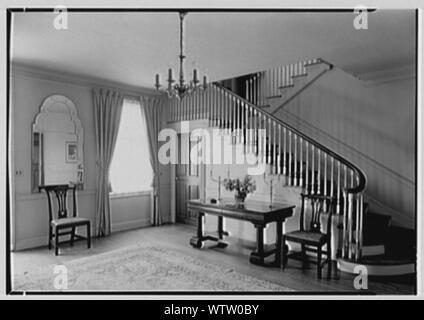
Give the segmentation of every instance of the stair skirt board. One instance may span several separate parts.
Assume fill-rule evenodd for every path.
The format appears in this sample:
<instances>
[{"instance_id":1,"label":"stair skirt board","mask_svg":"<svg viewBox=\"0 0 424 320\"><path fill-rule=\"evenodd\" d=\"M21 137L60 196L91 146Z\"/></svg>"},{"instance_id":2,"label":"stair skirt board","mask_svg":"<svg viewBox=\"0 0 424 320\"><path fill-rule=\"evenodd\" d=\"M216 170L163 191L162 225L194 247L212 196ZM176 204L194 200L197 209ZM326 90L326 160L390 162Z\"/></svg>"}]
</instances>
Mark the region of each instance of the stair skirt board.
<instances>
[{"instance_id":1,"label":"stair skirt board","mask_svg":"<svg viewBox=\"0 0 424 320\"><path fill-rule=\"evenodd\" d=\"M354 270L358 266L365 266L367 269L368 275L373 276L385 276L406 275L415 273L415 263L410 261L408 262L404 262L400 261L399 263L394 262L385 264L377 262L373 263L366 261L352 261L345 259L340 258L337 262L338 269L341 271L353 274L357 274L359 272Z\"/></svg>"},{"instance_id":2,"label":"stair skirt board","mask_svg":"<svg viewBox=\"0 0 424 320\"><path fill-rule=\"evenodd\" d=\"M385 246L382 244L378 244L380 245L364 245L362 249L362 256L367 256L384 255L385 253Z\"/></svg>"}]
</instances>

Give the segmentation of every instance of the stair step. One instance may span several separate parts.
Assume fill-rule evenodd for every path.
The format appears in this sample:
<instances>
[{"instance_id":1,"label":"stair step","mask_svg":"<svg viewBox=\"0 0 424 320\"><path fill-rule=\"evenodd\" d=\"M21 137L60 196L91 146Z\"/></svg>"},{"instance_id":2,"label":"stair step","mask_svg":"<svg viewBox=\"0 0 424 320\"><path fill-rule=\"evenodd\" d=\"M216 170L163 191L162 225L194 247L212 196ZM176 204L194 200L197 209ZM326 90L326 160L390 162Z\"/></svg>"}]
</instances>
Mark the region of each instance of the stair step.
<instances>
[{"instance_id":1,"label":"stair step","mask_svg":"<svg viewBox=\"0 0 424 320\"><path fill-rule=\"evenodd\" d=\"M323 63L321 59L316 59L316 60L310 63L305 63L304 66L305 67L311 66Z\"/></svg>"},{"instance_id":2,"label":"stair step","mask_svg":"<svg viewBox=\"0 0 424 320\"><path fill-rule=\"evenodd\" d=\"M293 75L290 77L294 79L295 78L296 78L308 76L308 73L303 73L301 74Z\"/></svg>"},{"instance_id":3,"label":"stair step","mask_svg":"<svg viewBox=\"0 0 424 320\"><path fill-rule=\"evenodd\" d=\"M286 84L288 85L279 86L278 89L284 89L294 87L294 84Z\"/></svg>"},{"instance_id":4,"label":"stair step","mask_svg":"<svg viewBox=\"0 0 424 320\"><path fill-rule=\"evenodd\" d=\"M274 96L269 96L265 98L267 99L273 99L280 98L283 96L281 95L272 95Z\"/></svg>"}]
</instances>

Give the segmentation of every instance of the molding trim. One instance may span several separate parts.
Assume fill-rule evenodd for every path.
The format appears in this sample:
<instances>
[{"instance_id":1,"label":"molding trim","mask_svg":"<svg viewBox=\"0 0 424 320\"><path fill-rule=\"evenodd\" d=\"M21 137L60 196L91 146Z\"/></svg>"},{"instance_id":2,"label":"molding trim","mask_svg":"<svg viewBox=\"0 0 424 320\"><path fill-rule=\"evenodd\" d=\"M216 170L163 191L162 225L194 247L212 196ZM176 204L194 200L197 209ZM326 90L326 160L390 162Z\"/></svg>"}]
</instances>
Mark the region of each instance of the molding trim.
<instances>
[{"instance_id":1,"label":"molding trim","mask_svg":"<svg viewBox=\"0 0 424 320\"><path fill-rule=\"evenodd\" d=\"M17 239L15 246L10 250L17 251L34 248L41 247L47 247L48 238L48 234L45 235L31 238L23 239ZM111 226L112 232L117 232L147 227L151 226L150 218L146 218L144 219L140 219L128 221L117 223L113 223ZM93 224L91 232L94 236L96 233L95 226ZM95 238L95 236L92 237Z\"/></svg>"},{"instance_id":2,"label":"molding trim","mask_svg":"<svg viewBox=\"0 0 424 320\"><path fill-rule=\"evenodd\" d=\"M372 203L374 209L372 210L377 212L375 213L384 212L383 214L390 215L392 218L392 224L405 228L411 229L415 229L415 219L409 215L405 212L402 212L398 209L393 208L373 197L367 194L366 201Z\"/></svg>"},{"instance_id":3,"label":"molding trim","mask_svg":"<svg viewBox=\"0 0 424 320\"><path fill-rule=\"evenodd\" d=\"M411 64L405 66L392 68L363 74L359 76L359 79L363 81L366 86L376 85L394 81L397 81L415 78L415 64Z\"/></svg>"},{"instance_id":4,"label":"molding trim","mask_svg":"<svg viewBox=\"0 0 424 320\"><path fill-rule=\"evenodd\" d=\"M332 135L310 123L310 122L304 120L287 110L284 109L279 111L283 112L289 119L290 117L289 123L301 131L303 130L297 125L293 123L293 120L303 125L314 132L312 136L318 136L322 139L328 139L336 143L342 148L349 151L354 152L356 155L365 160L379 170L387 173L399 181L403 183L403 185L411 189L415 190L415 182L391 169L383 164L368 156L364 153L341 140L332 136ZM321 141L321 143L326 146L329 145ZM335 148L328 148L333 150Z\"/></svg>"},{"instance_id":5,"label":"molding trim","mask_svg":"<svg viewBox=\"0 0 424 320\"><path fill-rule=\"evenodd\" d=\"M27 193L23 194L17 194L16 197L16 201L27 201L38 200L42 200L46 201L46 195L43 193ZM77 197L95 196L96 191L94 189L90 190L82 191L77 191Z\"/></svg>"},{"instance_id":6,"label":"molding trim","mask_svg":"<svg viewBox=\"0 0 424 320\"><path fill-rule=\"evenodd\" d=\"M163 96L163 93L157 92L156 90L147 88L134 86L110 80L74 74L52 69L41 68L36 66L17 63L12 63L11 68L11 78L18 76L33 78L36 78L49 81L60 82L81 87L99 87L99 86L118 89L127 95L137 97L141 95L159 96Z\"/></svg>"},{"instance_id":7,"label":"molding trim","mask_svg":"<svg viewBox=\"0 0 424 320\"><path fill-rule=\"evenodd\" d=\"M118 223L112 223L111 228L112 232L117 232L129 230L134 229L151 226L151 224L150 217L147 218L134 220L126 221Z\"/></svg>"}]
</instances>

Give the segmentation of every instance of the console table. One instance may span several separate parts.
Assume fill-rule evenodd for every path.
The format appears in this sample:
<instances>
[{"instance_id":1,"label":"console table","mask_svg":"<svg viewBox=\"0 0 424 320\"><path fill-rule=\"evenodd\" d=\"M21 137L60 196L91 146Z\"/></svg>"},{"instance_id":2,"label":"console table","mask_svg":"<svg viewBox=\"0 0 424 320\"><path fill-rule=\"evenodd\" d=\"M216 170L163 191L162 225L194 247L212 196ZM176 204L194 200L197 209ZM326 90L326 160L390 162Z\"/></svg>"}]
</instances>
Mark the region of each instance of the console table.
<instances>
[{"instance_id":1,"label":"console table","mask_svg":"<svg viewBox=\"0 0 424 320\"><path fill-rule=\"evenodd\" d=\"M218 247L225 248L228 244L222 239L229 234L223 228L223 217L247 221L252 223L256 229L256 250L250 253L249 262L264 266L280 267L281 263L282 235L283 231L283 224L285 220L293 215L295 206L281 203L275 203L271 208L268 203L262 202L250 201L241 206L233 203L211 203L210 201L194 200L187 200L187 209L193 212L197 215L197 234L191 238L190 243L194 248L201 248L206 240L216 241ZM264 238L263 230L267 224L272 222L276 222L276 242L273 249L266 251L264 248ZM205 235L203 227L205 214L209 214L218 216L217 237L212 235ZM265 258L273 254L275 255L275 260L270 263L266 263Z\"/></svg>"}]
</instances>

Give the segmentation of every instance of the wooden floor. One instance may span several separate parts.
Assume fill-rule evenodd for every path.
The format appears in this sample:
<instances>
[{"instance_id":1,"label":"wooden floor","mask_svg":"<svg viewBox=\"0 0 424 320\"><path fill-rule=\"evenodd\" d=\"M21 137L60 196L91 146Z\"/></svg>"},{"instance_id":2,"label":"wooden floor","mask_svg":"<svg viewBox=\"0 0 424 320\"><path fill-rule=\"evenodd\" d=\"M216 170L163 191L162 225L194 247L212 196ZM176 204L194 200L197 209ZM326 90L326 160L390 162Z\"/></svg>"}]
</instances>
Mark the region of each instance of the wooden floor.
<instances>
[{"instance_id":1,"label":"wooden floor","mask_svg":"<svg viewBox=\"0 0 424 320\"><path fill-rule=\"evenodd\" d=\"M277 268L267 268L254 265L249 263L248 256L252 248L234 239L228 238L229 246L224 249L217 248L211 243L201 250L192 248L189 244L189 239L195 232L195 227L187 225L178 224L152 228L146 228L116 233L106 238L100 239L93 239L92 248L88 251L84 242L80 242L73 247L66 247L61 250L61 254L57 257L45 247L12 253L12 275L23 274L29 270L47 265L60 263L131 246L140 243L158 244L180 250L203 261L224 266L254 277L280 284L298 291L299 293L338 294L346 293L351 294L390 294L403 295L414 294L415 277L370 278L368 282L368 290L356 290L353 285L354 275L338 272L337 276L330 280L325 279L317 280L315 265L311 265L310 269L302 270L300 262L289 260L287 268L283 271Z\"/></svg>"}]
</instances>

